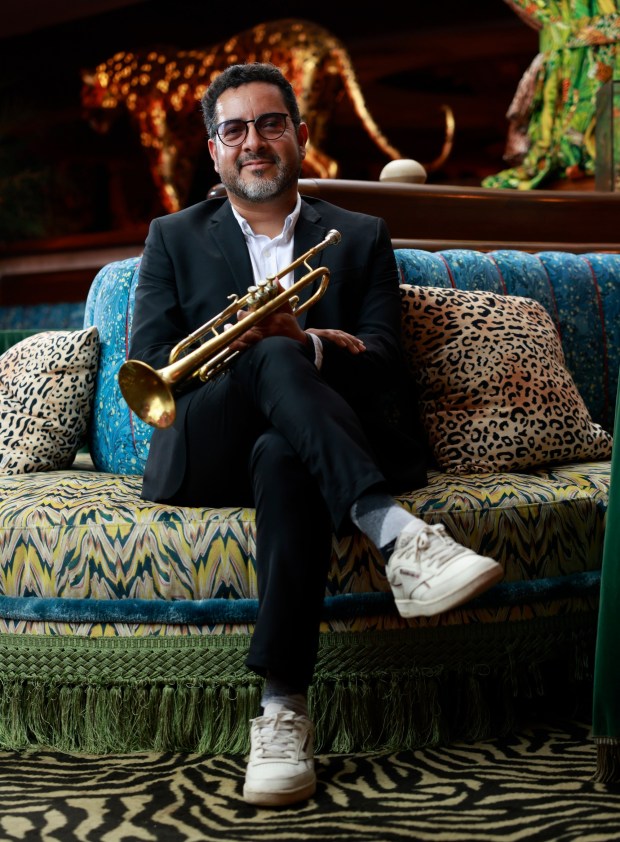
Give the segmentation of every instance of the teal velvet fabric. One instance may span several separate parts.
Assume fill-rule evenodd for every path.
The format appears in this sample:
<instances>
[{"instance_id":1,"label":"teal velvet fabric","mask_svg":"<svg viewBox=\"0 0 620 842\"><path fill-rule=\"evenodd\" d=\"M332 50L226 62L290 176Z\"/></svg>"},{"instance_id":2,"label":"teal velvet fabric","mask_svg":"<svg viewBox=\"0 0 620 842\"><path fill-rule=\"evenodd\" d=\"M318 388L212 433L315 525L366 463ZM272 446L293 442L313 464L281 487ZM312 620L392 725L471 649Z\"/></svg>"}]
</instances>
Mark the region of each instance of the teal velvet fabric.
<instances>
[{"instance_id":1,"label":"teal velvet fabric","mask_svg":"<svg viewBox=\"0 0 620 842\"><path fill-rule=\"evenodd\" d=\"M83 325L85 306L84 300L79 302L60 302L6 306L0 307L0 330L28 330L35 332L51 329L80 329Z\"/></svg>"},{"instance_id":2,"label":"teal velvet fabric","mask_svg":"<svg viewBox=\"0 0 620 842\"><path fill-rule=\"evenodd\" d=\"M257 614L258 599L238 598L233 599L213 598L195 600L63 598L20 597L0 595L0 616L6 619L35 622L114 623L204 625L255 623ZM586 571L570 575L516 582L503 582L468 603L470 609L494 609L501 606L526 605L539 601L566 599L573 597L598 596L600 584L600 571ZM392 595L384 592L339 594L324 597L323 620L331 620L391 613L395 611Z\"/></svg>"},{"instance_id":3,"label":"teal velvet fabric","mask_svg":"<svg viewBox=\"0 0 620 842\"><path fill-rule=\"evenodd\" d=\"M121 394L117 379L118 371L127 357L140 259L136 257L108 264L99 271L90 288L85 307L84 326L98 325L100 338L100 360L89 430L89 448L95 466L102 471L131 475L142 475L153 430L130 411Z\"/></svg>"}]
</instances>

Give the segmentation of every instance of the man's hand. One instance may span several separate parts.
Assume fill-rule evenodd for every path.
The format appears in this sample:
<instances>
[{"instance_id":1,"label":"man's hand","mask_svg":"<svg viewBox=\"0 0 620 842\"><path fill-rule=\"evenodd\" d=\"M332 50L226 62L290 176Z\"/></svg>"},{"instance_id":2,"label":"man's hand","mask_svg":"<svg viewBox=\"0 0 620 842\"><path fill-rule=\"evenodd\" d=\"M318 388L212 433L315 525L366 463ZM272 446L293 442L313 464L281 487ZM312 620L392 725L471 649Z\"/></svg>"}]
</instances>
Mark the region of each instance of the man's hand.
<instances>
[{"instance_id":1,"label":"man's hand","mask_svg":"<svg viewBox=\"0 0 620 842\"><path fill-rule=\"evenodd\" d=\"M316 335L320 338L326 339L346 349L351 353L355 354L365 351L365 344L357 337L341 330L331 329L325 329L309 328L306 333L311 333Z\"/></svg>"},{"instance_id":2,"label":"man's hand","mask_svg":"<svg viewBox=\"0 0 620 842\"><path fill-rule=\"evenodd\" d=\"M253 326L243 333L231 343L230 348L234 351L240 351L269 336L287 336L303 343L308 342L308 337L300 327L289 301L287 299L277 310L262 318ZM248 310L240 310L237 314L238 321L248 317L254 311ZM225 325L223 329L229 328L233 325Z\"/></svg>"},{"instance_id":3,"label":"man's hand","mask_svg":"<svg viewBox=\"0 0 620 842\"><path fill-rule=\"evenodd\" d=\"M303 343L307 341L306 335L301 329L295 316L290 313L282 312L278 310L262 319L232 342L230 346L232 350L242 350L269 336L287 336ZM239 318L245 317L249 313L240 311Z\"/></svg>"},{"instance_id":4,"label":"man's hand","mask_svg":"<svg viewBox=\"0 0 620 842\"><path fill-rule=\"evenodd\" d=\"M365 345L359 338L342 330L311 328L304 332L300 327L289 301L287 299L278 309L262 319L230 343L231 351L240 351L269 336L286 336L306 344L310 340L307 334L311 333L320 338L326 339L355 354L365 351ZM254 311L240 310L237 314L238 320L243 320ZM232 325L226 324L224 330L229 329Z\"/></svg>"}]
</instances>

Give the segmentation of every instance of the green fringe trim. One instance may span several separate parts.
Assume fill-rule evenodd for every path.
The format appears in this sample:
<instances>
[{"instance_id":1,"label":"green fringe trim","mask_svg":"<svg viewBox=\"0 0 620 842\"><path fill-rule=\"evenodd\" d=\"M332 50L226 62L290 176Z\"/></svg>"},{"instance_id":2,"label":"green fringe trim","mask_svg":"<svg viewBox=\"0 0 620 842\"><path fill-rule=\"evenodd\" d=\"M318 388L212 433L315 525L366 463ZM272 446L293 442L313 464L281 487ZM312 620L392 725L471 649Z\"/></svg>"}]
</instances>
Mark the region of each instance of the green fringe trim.
<instances>
[{"instance_id":1,"label":"green fringe trim","mask_svg":"<svg viewBox=\"0 0 620 842\"><path fill-rule=\"evenodd\" d=\"M575 694L565 692L566 685L591 676L597 612L512 623L433 627L382 632L322 634L315 679L309 694L310 711L317 728L317 751L345 753L364 751L414 749L458 740L476 741L514 730L524 701L546 698L549 674L556 698L573 698ZM0 634L0 749L9 750L49 747L63 751L99 754L144 751L183 751L209 754L245 754L249 749L249 720L258 713L263 680L245 668L249 635L148 638L106 638L56 637Z\"/></svg>"},{"instance_id":2,"label":"green fringe trim","mask_svg":"<svg viewBox=\"0 0 620 842\"><path fill-rule=\"evenodd\" d=\"M620 741L609 738L596 738L597 748L597 767L595 775L593 777L593 781L603 783L616 783L620 782Z\"/></svg>"}]
</instances>

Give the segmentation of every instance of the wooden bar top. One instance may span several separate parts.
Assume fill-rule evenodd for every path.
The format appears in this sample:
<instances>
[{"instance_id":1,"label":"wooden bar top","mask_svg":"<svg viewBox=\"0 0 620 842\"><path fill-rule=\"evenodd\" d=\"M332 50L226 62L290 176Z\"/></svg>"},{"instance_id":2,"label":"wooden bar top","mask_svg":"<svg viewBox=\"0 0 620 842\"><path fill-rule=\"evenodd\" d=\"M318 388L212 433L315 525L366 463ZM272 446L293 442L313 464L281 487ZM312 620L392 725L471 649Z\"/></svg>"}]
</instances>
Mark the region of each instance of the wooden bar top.
<instances>
[{"instance_id":1,"label":"wooden bar top","mask_svg":"<svg viewBox=\"0 0 620 842\"><path fill-rule=\"evenodd\" d=\"M316 196L351 210L381 216L387 221L395 247L412 247L435 251L450 248L465 248L486 251L505 248L529 251L620 252L620 193L588 191L552 190L519 191L442 185L336 179L300 179L300 192L305 195ZM0 246L0 305L84 299L95 273L106 263L141 253L149 223L138 223L130 228ZM223 187L217 186L209 191L208 198L224 195Z\"/></svg>"}]
</instances>

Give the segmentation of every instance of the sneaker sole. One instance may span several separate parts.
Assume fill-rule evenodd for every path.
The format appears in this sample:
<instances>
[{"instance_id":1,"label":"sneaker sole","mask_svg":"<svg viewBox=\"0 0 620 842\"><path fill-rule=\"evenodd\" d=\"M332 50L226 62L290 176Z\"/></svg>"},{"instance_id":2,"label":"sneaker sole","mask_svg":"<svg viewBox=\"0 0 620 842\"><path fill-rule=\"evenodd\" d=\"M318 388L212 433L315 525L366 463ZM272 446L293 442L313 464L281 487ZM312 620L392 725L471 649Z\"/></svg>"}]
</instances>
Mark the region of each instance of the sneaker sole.
<instances>
[{"instance_id":1,"label":"sneaker sole","mask_svg":"<svg viewBox=\"0 0 620 842\"><path fill-rule=\"evenodd\" d=\"M272 792L255 790L245 785L243 791L243 797L246 802L258 806L271 807L284 806L308 799L314 795L316 791L316 780L304 786L291 791L276 791Z\"/></svg>"},{"instance_id":2,"label":"sneaker sole","mask_svg":"<svg viewBox=\"0 0 620 842\"><path fill-rule=\"evenodd\" d=\"M503 577L503 568L497 563L493 561L493 566L479 574L479 576L469 582L458 590L439 599L425 601L396 599L395 601L399 614L404 618L412 618L422 616L433 616L450 610L475 597L497 583Z\"/></svg>"}]
</instances>

